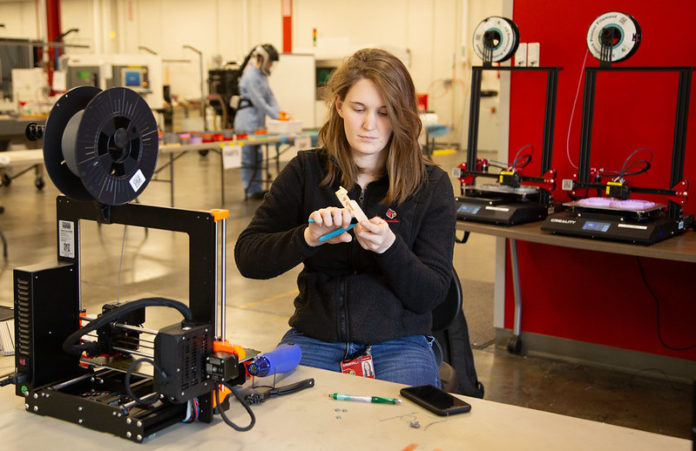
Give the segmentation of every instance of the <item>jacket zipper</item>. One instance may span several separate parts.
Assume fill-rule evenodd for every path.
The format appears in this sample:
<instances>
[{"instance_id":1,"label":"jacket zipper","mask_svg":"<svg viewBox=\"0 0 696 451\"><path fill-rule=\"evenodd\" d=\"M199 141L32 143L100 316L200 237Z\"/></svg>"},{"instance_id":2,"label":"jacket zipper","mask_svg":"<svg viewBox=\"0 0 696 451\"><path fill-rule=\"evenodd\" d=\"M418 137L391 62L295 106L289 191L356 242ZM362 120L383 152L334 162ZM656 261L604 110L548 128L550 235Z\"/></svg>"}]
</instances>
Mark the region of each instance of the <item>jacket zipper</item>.
<instances>
[{"instance_id":1,"label":"jacket zipper","mask_svg":"<svg viewBox=\"0 0 696 451\"><path fill-rule=\"evenodd\" d=\"M348 336L347 311L347 286L344 279L341 283L341 292L339 302L339 310L340 314L338 320L339 333L338 337L339 341L349 342Z\"/></svg>"},{"instance_id":2,"label":"jacket zipper","mask_svg":"<svg viewBox=\"0 0 696 451\"><path fill-rule=\"evenodd\" d=\"M342 292L340 302L339 310L341 313L339 321L339 326L342 337L338 337L346 342L350 342L351 338L349 329L348 320L349 316L347 294L347 284L343 280L342 287ZM358 203L361 208L364 209L365 196L366 188L360 187L360 191L358 199ZM351 259L354 259L354 253L351 249Z\"/></svg>"}]
</instances>

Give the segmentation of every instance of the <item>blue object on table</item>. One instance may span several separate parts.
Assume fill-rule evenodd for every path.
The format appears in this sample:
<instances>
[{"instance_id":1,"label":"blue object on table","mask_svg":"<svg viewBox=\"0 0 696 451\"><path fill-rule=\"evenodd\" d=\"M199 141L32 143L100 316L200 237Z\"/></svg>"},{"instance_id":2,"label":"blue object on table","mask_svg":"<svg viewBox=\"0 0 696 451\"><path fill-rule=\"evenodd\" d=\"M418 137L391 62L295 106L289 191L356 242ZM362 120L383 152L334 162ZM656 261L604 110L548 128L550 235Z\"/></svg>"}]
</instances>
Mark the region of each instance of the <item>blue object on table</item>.
<instances>
[{"instance_id":1,"label":"blue object on table","mask_svg":"<svg viewBox=\"0 0 696 451\"><path fill-rule=\"evenodd\" d=\"M247 366L247 370L250 375L262 377L275 374L288 372L293 370L299 365L302 354L301 349L299 345L281 344L274 350L268 353L264 353L256 356Z\"/></svg>"}]
</instances>

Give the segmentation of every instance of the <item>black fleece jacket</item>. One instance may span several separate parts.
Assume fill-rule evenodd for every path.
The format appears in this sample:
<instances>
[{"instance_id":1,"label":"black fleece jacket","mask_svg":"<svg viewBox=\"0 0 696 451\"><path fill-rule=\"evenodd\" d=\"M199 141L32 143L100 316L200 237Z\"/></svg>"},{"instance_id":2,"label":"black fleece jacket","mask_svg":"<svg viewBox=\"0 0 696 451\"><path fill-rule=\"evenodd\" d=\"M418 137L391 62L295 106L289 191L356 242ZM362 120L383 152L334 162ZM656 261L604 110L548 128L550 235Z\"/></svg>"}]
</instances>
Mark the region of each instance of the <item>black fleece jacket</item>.
<instances>
[{"instance_id":1,"label":"black fleece jacket","mask_svg":"<svg viewBox=\"0 0 696 451\"><path fill-rule=\"evenodd\" d=\"M349 191L350 198L358 201L368 218L379 216L388 222L396 237L394 244L382 254L364 250L354 238L350 243L326 244L313 248L307 244L303 236L309 215L315 210L329 206L342 206L334 194L339 186L321 187L320 183L326 174L327 154L322 148L299 152L280 173L246 229L241 233L235 246L235 259L242 276L259 279L268 279L281 274L301 263L305 265L298 277L299 294L294 301L295 311L288 324L308 336L328 342L352 342L362 344L372 344L411 335L427 335L431 333L431 310L444 299L450 283L456 218L452 186L446 172L435 166L427 166L428 182L420 191L399 205L387 205L380 203L387 191L389 181L384 177L371 183L363 190L357 185Z\"/></svg>"}]
</instances>

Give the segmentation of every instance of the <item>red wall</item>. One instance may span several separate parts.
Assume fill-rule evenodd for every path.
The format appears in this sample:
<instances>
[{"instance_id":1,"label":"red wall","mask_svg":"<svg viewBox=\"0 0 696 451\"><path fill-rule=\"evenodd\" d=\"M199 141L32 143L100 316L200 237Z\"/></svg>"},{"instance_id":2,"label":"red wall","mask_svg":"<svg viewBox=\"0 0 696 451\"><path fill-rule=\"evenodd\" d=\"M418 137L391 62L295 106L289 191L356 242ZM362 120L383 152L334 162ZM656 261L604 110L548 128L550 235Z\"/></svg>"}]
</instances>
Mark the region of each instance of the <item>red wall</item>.
<instances>
[{"instance_id":1,"label":"red wall","mask_svg":"<svg viewBox=\"0 0 696 451\"><path fill-rule=\"evenodd\" d=\"M524 331L680 358L696 361L696 349L685 351L670 350L659 342L657 328L657 305L640 275L638 263L643 266L648 284L659 300L660 312L659 326L664 342L671 347L696 346L696 264L641 258L518 242L518 250L523 304L522 327ZM692 0L673 0L669 2L620 0L515 0L513 19L519 28L522 42L540 42L540 61L542 66L562 66L559 83L552 167L558 171L558 180L571 177L576 172L570 160L577 166L579 155L584 76L571 125L571 114L585 54L588 66L598 66L599 62L587 52L586 40L587 30L596 17L612 10L632 15L640 23L643 41L633 57L615 66L696 66L696 2ZM599 74L597 84L591 166L618 170L627 156L637 148L648 147L654 151L653 167L649 172L632 178L633 186L669 188L676 100L677 74L633 73L629 74ZM538 175L541 155L545 76L540 74L513 73L511 82L510 157L526 144L534 145L534 159L528 174ZM696 191L696 84L692 84L684 177L691 182L691 191ZM508 261L506 300L506 328L512 328L513 302L512 284ZM684 207L687 213L696 214L696 197L692 195L692 203ZM569 200L559 185L554 195L557 201ZM633 194L633 198L665 202L664 198Z\"/></svg>"}]
</instances>

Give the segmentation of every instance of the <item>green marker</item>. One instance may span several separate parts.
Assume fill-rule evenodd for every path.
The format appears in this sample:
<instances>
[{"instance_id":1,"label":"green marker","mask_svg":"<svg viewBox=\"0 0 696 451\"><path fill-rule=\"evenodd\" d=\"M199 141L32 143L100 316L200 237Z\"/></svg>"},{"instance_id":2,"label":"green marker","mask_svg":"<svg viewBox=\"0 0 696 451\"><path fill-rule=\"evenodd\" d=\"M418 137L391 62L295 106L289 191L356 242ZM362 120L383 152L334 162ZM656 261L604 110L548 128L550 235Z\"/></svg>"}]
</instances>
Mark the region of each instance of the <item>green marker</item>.
<instances>
[{"instance_id":1,"label":"green marker","mask_svg":"<svg viewBox=\"0 0 696 451\"><path fill-rule=\"evenodd\" d=\"M351 401L372 403L389 404L400 404L401 400L396 398L392 398L372 396L357 396L338 393L329 394L329 398L336 400Z\"/></svg>"}]
</instances>

